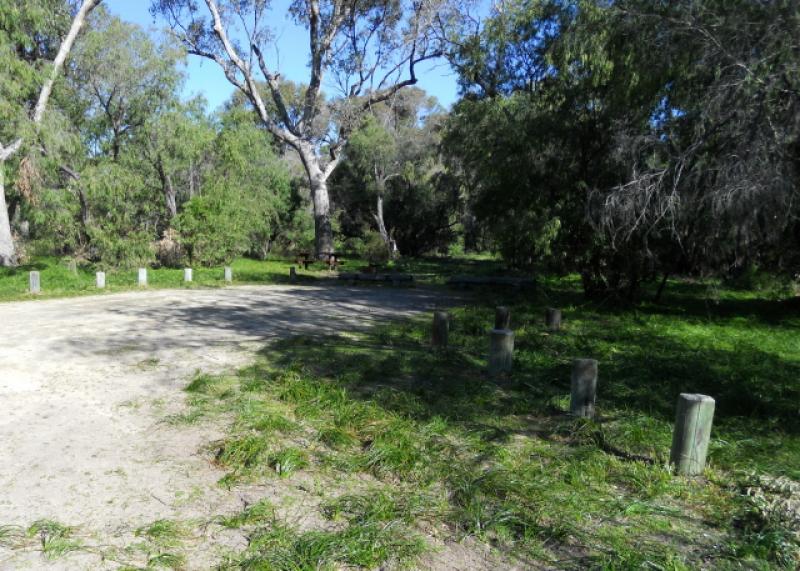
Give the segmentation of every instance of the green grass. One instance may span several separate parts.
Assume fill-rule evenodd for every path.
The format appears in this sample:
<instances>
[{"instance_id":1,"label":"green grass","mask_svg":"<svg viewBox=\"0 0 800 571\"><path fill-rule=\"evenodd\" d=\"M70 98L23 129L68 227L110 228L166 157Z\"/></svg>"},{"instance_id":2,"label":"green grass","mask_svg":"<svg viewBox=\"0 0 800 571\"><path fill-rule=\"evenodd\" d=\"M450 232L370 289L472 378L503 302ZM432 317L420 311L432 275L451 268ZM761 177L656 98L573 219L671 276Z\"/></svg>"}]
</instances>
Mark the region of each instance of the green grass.
<instances>
[{"instance_id":1,"label":"green grass","mask_svg":"<svg viewBox=\"0 0 800 571\"><path fill-rule=\"evenodd\" d=\"M230 567L253 569L322 569L345 565L370 569L388 563L412 567L425 546L425 529L456 541L468 537L492 545L499 556L523 565L534 560L565 569L794 569L800 562L800 526L783 504L800 501L800 486L775 488L774 481L800 481L800 320L796 301L763 300L755 294L699 284L671 282L665 304L624 307L584 302L575 279L545 280L536 297L486 295L453 311L450 350L430 351L428 318L395 323L366 333L318 338L298 337L271 345L257 364L229 377L200 376L190 385L191 421L222 413L232 418L230 436L217 447L217 460L229 473L223 485L272 477L284 466L286 479L302 472L319 480L323 500L318 513L335 527L302 532L280 518L272 505L229 517L250 529L249 549L228 561ZM708 469L702 479L675 478L667 464L676 396L685 391L707 393L718 400ZM485 375L487 334L496 304L510 305L516 337L515 372L497 381ZM599 416L593 421L567 416L571 361L579 356L600 359ZM554 334L543 330L542 319L547 305L564 309L564 330Z\"/></svg>"},{"instance_id":2,"label":"green grass","mask_svg":"<svg viewBox=\"0 0 800 571\"><path fill-rule=\"evenodd\" d=\"M40 256L16 268L0 268L0 302L67 297L139 290L137 269L124 270L99 268L92 264L79 265L76 273L69 271L67 261L56 257ZM504 273L506 267L501 261L485 256L473 256L454 259L427 258L402 260L389 263L383 270L415 274L419 282L441 284L450 276L460 274L486 275ZM148 289L179 288L204 288L225 286L223 266L213 268L193 267L193 281L187 285L183 280L183 268L148 268ZM241 258L231 264L234 274L234 284L289 284L289 268L295 265L293 261L278 259L263 261ZM315 263L307 270L298 267L297 271L300 282L331 277L324 263ZM34 295L28 293L30 271L39 271L41 278L41 293ZM347 258L340 271L348 272L357 271L366 266L366 262L357 259ZM106 289L98 290L95 284L95 273L102 269L106 271Z\"/></svg>"},{"instance_id":3,"label":"green grass","mask_svg":"<svg viewBox=\"0 0 800 571\"><path fill-rule=\"evenodd\" d=\"M138 273L137 269L125 270L106 269L106 289L98 290L95 284L95 272L100 269L90 264L78 266L77 273L69 271L66 262L54 257L39 257L27 264L14 268L0 268L0 302L100 294L145 289L138 286ZM221 287L228 285L224 280L224 271L222 266L216 268L194 267L192 283L183 283L183 269L167 268L148 268L148 289ZM289 284L289 268L296 264L287 260L260 261L248 259L237 259L231 264L234 275L234 285L253 284ZM312 265L308 270L298 269L299 280L306 281L328 277L329 273L322 263ZM29 271L39 271L41 278L41 294L29 294Z\"/></svg>"},{"instance_id":4,"label":"green grass","mask_svg":"<svg viewBox=\"0 0 800 571\"><path fill-rule=\"evenodd\" d=\"M50 559L56 559L65 555L70 552L78 550L82 548L81 542L73 537L74 533L74 529L52 520L38 520L31 525L27 530L27 536L32 539L36 540L40 543L40 547L45 558Z\"/></svg>"}]
</instances>

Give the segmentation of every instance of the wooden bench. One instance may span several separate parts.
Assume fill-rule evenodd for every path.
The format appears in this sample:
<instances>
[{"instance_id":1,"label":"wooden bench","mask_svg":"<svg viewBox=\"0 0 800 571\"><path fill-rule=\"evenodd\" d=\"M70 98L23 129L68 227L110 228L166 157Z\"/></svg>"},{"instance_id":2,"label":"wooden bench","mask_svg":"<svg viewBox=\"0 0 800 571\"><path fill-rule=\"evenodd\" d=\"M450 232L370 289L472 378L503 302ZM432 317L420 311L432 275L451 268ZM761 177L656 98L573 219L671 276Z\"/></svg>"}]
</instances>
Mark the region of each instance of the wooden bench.
<instances>
[{"instance_id":1,"label":"wooden bench","mask_svg":"<svg viewBox=\"0 0 800 571\"><path fill-rule=\"evenodd\" d=\"M336 270L341 265L345 263L343 259L336 254L331 252L322 253L322 262L326 264L331 271ZM310 265L317 261L311 253L307 252L299 252L295 259L295 264L298 266L302 266L306 271Z\"/></svg>"},{"instance_id":2,"label":"wooden bench","mask_svg":"<svg viewBox=\"0 0 800 571\"><path fill-rule=\"evenodd\" d=\"M312 264L314 260L310 253L306 252L299 252L295 259L295 264L298 266L302 266L306 271L311 264Z\"/></svg>"}]
</instances>

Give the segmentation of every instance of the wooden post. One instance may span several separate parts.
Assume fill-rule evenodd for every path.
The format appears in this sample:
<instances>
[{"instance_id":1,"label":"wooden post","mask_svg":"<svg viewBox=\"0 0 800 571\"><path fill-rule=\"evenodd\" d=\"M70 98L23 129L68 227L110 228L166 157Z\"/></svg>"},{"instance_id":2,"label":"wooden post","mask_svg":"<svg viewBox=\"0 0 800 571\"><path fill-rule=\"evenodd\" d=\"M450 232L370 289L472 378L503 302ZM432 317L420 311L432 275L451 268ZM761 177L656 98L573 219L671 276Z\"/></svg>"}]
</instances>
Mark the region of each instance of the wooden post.
<instances>
[{"instance_id":1,"label":"wooden post","mask_svg":"<svg viewBox=\"0 0 800 571\"><path fill-rule=\"evenodd\" d=\"M71 273L76 274L77 274L77 262L74 260L70 260L68 263L68 269Z\"/></svg>"},{"instance_id":2,"label":"wooden post","mask_svg":"<svg viewBox=\"0 0 800 571\"><path fill-rule=\"evenodd\" d=\"M96 288L101 289L105 288L106 282L106 276L105 272L97 272L96 275Z\"/></svg>"},{"instance_id":3,"label":"wooden post","mask_svg":"<svg viewBox=\"0 0 800 571\"><path fill-rule=\"evenodd\" d=\"M575 416L590 418L594 416L595 409L596 391L598 376L598 361L593 359L576 359L573 363L571 379L571 394L570 413Z\"/></svg>"},{"instance_id":4,"label":"wooden post","mask_svg":"<svg viewBox=\"0 0 800 571\"><path fill-rule=\"evenodd\" d=\"M494 329L500 330L505 329L510 329L510 321L511 317L509 308L504 306L500 306L496 308L495 320L495 324Z\"/></svg>"},{"instance_id":5,"label":"wooden post","mask_svg":"<svg viewBox=\"0 0 800 571\"><path fill-rule=\"evenodd\" d=\"M677 473L681 475L692 476L701 474L705 467L707 452L709 444L715 406L715 400L709 396L698 394L681 393L677 405L676 422L674 430L670 459L670 463L674 465Z\"/></svg>"},{"instance_id":6,"label":"wooden post","mask_svg":"<svg viewBox=\"0 0 800 571\"><path fill-rule=\"evenodd\" d=\"M184 271L184 282L192 282L193 280L193 270L190 268L185 268Z\"/></svg>"},{"instance_id":7,"label":"wooden post","mask_svg":"<svg viewBox=\"0 0 800 571\"><path fill-rule=\"evenodd\" d=\"M444 311L436 311L433 316L432 337L432 346L437 347L445 348L448 346L449 326L449 314Z\"/></svg>"},{"instance_id":8,"label":"wooden post","mask_svg":"<svg viewBox=\"0 0 800 571\"><path fill-rule=\"evenodd\" d=\"M290 281L292 283L296 282L297 278L296 268L293 265L290 269L289 273Z\"/></svg>"},{"instance_id":9,"label":"wooden post","mask_svg":"<svg viewBox=\"0 0 800 571\"><path fill-rule=\"evenodd\" d=\"M231 283L232 283L233 279L233 274L232 267L225 266L224 271L224 278L226 282Z\"/></svg>"},{"instance_id":10,"label":"wooden post","mask_svg":"<svg viewBox=\"0 0 800 571\"><path fill-rule=\"evenodd\" d=\"M490 331L490 346L488 362L488 370L491 376L511 371L513 364L514 338L514 332L508 329L494 329Z\"/></svg>"},{"instance_id":11,"label":"wooden post","mask_svg":"<svg viewBox=\"0 0 800 571\"><path fill-rule=\"evenodd\" d=\"M29 275L29 292L32 294L38 294L41 292L41 288L40 273L37 271L31 271Z\"/></svg>"},{"instance_id":12,"label":"wooden post","mask_svg":"<svg viewBox=\"0 0 800 571\"><path fill-rule=\"evenodd\" d=\"M148 285L147 269L145 268L139 268L138 271L138 284L140 287L144 287Z\"/></svg>"},{"instance_id":13,"label":"wooden post","mask_svg":"<svg viewBox=\"0 0 800 571\"><path fill-rule=\"evenodd\" d=\"M561 310L553 308L547 308L545 316L545 323L547 328L551 331L556 331L560 330L561 326Z\"/></svg>"}]
</instances>

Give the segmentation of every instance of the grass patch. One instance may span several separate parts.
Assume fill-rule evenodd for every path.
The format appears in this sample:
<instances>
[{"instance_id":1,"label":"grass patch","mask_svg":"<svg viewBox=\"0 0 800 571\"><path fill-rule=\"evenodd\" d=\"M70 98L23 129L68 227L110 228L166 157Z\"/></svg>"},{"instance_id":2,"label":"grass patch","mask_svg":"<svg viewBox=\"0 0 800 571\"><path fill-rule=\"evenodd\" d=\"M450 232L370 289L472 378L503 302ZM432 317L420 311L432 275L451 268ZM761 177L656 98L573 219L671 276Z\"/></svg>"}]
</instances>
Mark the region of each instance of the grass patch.
<instances>
[{"instance_id":1,"label":"grass patch","mask_svg":"<svg viewBox=\"0 0 800 571\"><path fill-rule=\"evenodd\" d=\"M106 269L106 287L101 290L96 288L95 273L103 269L92 264L80 265L75 273L68 269L66 262L56 257L44 257L33 258L29 263L13 268L0 268L0 302L93 295L147 289L182 288L193 289L226 286L223 267L203 268L194 268L192 283L183 282L183 268L148 268L148 285L144 288L138 287L138 269ZM262 261L247 259L237 259L231 264L234 275L234 285L259 284L289 284L289 267L295 265L292 260L274 260ZM329 273L323 263L312 264L308 270L297 269L300 283L328 277ZM41 293L36 295L28 293L30 271L40 271Z\"/></svg>"},{"instance_id":2,"label":"grass patch","mask_svg":"<svg viewBox=\"0 0 800 571\"><path fill-rule=\"evenodd\" d=\"M36 539L39 543L44 557L48 559L55 559L82 548L81 542L73 537L74 533L74 529L52 520L38 520L31 525L27 530L27 536L32 539Z\"/></svg>"},{"instance_id":3,"label":"grass patch","mask_svg":"<svg viewBox=\"0 0 800 571\"><path fill-rule=\"evenodd\" d=\"M430 351L428 318L391 324L365 333L313 339L298 337L271 345L261 361L234 376L202 377L190 385L190 400L203 415L222 413L232 418L230 435L218 448L218 461L231 472L231 481L307 471L323 482L334 482L319 510L335 529L300 531L280 519L272 505L255 508L229 521L251 528L250 547L229 564L245 568L310 569L350 566L411 565L424 549L424 529L454 540L470 537L490 544L505 558L577 569L795 568L800 562L798 522L767 510L783 492L760 486L765 504L753 503L753 476L800 481L800 380L800 322L793 301L765 300L752 293L689 283L671 283L666 303L623 307L584 302L575 279L545 280L536 298L513 294L483 298L454 310L449 351ZM679 392L703 392L718 400L708 471L698 480L673 477L667 464L675 405ZM511 306L516 339L515 371L499 383L485 375L486 331L491 326L495 304ZM571 361L580 356L600 360L599 417L592 422L567 416ZM564 330L554 335L542 326L546 306L563 308ZM361 490L365 476L374 482L374 489ZM361 491L341 494L350 485Z\"/></svg>"}]
</instances>

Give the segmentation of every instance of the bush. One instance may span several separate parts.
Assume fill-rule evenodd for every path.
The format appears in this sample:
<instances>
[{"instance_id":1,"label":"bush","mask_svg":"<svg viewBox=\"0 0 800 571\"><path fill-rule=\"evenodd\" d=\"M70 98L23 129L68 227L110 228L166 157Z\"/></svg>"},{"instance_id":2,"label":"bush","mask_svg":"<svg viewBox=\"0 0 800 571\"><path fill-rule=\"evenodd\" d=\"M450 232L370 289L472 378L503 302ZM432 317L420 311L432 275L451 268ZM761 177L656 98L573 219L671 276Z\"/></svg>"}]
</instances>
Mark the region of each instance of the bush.
<instances>
[{"instance_id":1,"label":"bush","mask_svg":"<svg viewBox=\"0 0 800 571\"><path fill-rule=\"evenodd\" d=\"M385 243L379 232L371 231L365 235L363 242L363 249L360 255L372 265L382 265L387 263L389 259L389 252Z\"/></svg>"}]
</instances>

